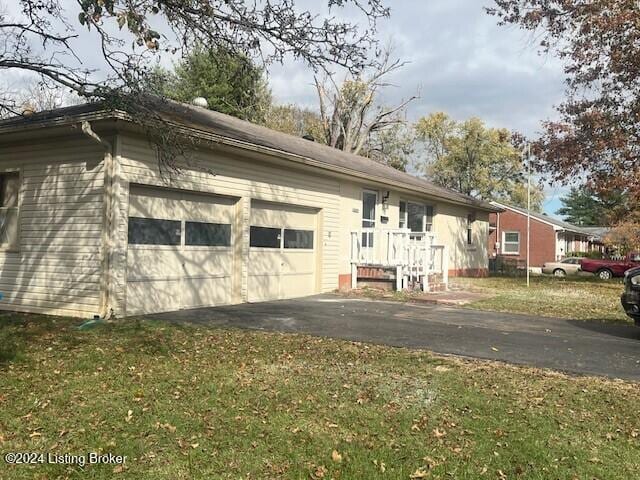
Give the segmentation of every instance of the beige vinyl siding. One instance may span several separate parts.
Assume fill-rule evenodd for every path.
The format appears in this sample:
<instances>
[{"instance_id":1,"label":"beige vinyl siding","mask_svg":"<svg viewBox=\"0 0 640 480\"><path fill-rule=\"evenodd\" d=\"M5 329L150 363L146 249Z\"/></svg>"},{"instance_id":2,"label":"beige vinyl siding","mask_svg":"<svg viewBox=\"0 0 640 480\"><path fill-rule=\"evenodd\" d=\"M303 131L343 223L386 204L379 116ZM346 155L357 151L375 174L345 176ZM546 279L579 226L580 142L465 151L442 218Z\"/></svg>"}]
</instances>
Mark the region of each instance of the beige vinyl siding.
<instances>
[{"instance_id":1,"label":"beige vinyl siding","mask_svg":"<svg viewBox=\"0 0 640 480\"><path fill-rule=\"evenodd\" d=\"M378 203L376 207L376 228L387 229L397 229L399 221L399 204L400 200L426 204L434 207L434 214L432 230L436 237L436 244L447 245L449 249L449 270L482 269L488 268L487 242L489 225L487 212L475 211L476 219L473 225L473 233L474 245L466 246L467 230L467 214L475 212L472 208L446 203L440 200L391 190L382 186L373 186L369 184L347 181L341 181L341 224L343 231L340 238L340 274L350 274L351 237L349 232L361 230L362 226L362 190L376 191L378 195ZM386 190L391 192L386 206L382 206L381 197ZM388 217L388 221L385 225L381 221L382 216Z\"/></svg>"},{"instance_id":2,"label":"beige vinyl siding","mask_svg":"<svg viewBox=\"0 0 640 480\"><path fill-rule=\"evenodd\" d=\"M242 232L242 259L248 255L250 206L251 199L316 208L322 211L322 223L319 227L318 238L322 250L320 291L325 292L337 288L338 276L338 241L341 228L339 224L339 187L336 180L321 175L304 172L292 167L285 168L262 161L215 149L200 150L190 155L189 164L170 178L161 176L153 149L145 139L122 133L119 137L118 157L119 169L117 184L121 192L118 198L116 254L114 258L116 311L122 312L126 303L124 288L126 281L126 260L128 189L130 183L145 184L212 193L239 198L238 208L244 228ZM241 301L247 301L247 278L246 261L242 260L237 267L241 270Z\"/></svg>"},{"instance_id":3,"label":"beige vinyl siding","mask_svg":"<svg viewBox=\"0 0 640 480\"><path fill-rule=\"evenodd\" d=\"M79 137L27 143L0 148L0 171L20 170L19 246L17 251L0 250L0 290L4 296L0 303L0 309L85 317L100 313L101 237L102 233L104 173L102 164L104 153L100 146L89 140Z\"/></svg>"},{"instance_id":4,"label":"beige vinyl siding","mask_svg":"<svg viewBox=\"0 0 640 480\"><path fill-rule=\"evenodd\" d=\"M485 212L475 211L476 218L472 225L472 245L467 245L467 215L475 212L467 207L441 203L436 206L434 221L434 229L437 235L437 243L449 245L449 269L458 271L484 269L488 269L488 252L487 247L489 231L489 214Z\"/></svg>"},{"instance_id":5,"label":"beige vinyl siding","mask_svg":"<svg viewBox=\"0 0 640 480\"><path fill-rule=\"evenodd\" d=\"M319 250L317 245L319 213L317 209L304 208L254 201L251 210L251 226L280 229L279 239L282 247L250 247L248 264L249 270L248 276L249 290L247 300L253 302L307 296L317 292L316 271ZM312 233L314 246L301 248L287 248L285 232L289 229L303 230Z\"/></svg>"}]
</instances>

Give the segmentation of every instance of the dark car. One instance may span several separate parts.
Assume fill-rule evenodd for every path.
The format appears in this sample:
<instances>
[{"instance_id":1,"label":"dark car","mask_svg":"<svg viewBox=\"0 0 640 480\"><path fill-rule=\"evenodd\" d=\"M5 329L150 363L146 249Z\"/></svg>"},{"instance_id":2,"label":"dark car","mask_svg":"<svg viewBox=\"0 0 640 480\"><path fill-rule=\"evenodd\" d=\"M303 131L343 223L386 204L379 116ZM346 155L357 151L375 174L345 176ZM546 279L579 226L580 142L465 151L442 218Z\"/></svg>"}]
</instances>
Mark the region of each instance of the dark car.
<instances>
[{"instance_id":1,"label":"dark car","mask_svg":"<svg viewBox=\"0 0 640 480\"><path fill-rule=\"evenodd\" d=\"M626 314L634 320L636 325L640 327L640 267L636 267L625 272L624 282L625 290L621 297L621 302Z\"/></svg>"}]
</instances>

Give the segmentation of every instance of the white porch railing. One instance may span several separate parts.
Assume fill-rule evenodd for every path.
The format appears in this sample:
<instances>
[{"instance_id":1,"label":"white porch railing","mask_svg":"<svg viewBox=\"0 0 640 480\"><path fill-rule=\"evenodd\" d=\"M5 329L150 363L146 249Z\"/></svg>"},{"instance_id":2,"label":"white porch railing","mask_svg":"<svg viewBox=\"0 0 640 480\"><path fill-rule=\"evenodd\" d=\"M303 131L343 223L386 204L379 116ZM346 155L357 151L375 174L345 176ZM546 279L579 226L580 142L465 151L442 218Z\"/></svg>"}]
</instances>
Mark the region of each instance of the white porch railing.
<instances>
[{"instance_id":1,"label":"white porch railing","mask_svg":"<svg viewBox=\"0 0 640 480\"><path fill-rule=\"evenodd\" d=\"M448 285L448 250L446 245L437 244L435 234L428 232L413 232L408 229L385 229L364 228L351 232L351 249L352 283L355 288L357 281L357 266L367 266L396 267L396 279L398 289L406 288L411 281L421 283L424 290L429 291L429 274L441 274L443 284Z\"/></svg>"}]
</instances>

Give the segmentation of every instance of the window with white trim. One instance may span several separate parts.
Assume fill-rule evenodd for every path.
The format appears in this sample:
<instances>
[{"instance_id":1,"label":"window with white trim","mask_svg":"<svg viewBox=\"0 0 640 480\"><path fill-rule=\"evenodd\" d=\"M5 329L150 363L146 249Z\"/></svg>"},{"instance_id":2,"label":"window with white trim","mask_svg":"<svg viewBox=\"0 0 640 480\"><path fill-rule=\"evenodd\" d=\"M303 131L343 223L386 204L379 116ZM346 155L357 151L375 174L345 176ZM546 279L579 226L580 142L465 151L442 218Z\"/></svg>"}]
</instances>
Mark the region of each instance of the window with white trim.
<instances>
[{"instance_id":1,"label":"window with white trim","mask_svg":"<svg viewBox=\"0 0 640 480\"><path fill-rule=\"evenodd\" d=\"M14 249L18 247L18 219L20 179L18 172L9 172L0 174L0 248L10 249Z\"/></svg>"},{"instance_id":2,"label":"window with white trim","mask_svg":"<svg viewBox=\"0 0 640 480\"><path fill-rule=\"evenodd\" d=\"M475 219L475 214L468 214L467 217L467 231L466 229L467 237L467 246L472 246L473 244L473 223L475 222L476 218Z\"/></svg>"},{"instance_id":3,"label":"window with white trim","mask_svg":"<svg viewBox=\"0 0 640 480\"><path fill-rule=\"evenodd\" d=\"M372 229L376 227L376 208L378 196L376 192L372 191L364 190L362 198L362 227L366 229ZM374 237L374 232L362 232L362 247L373 247Z\"/></svg>"},{"instance_id":4,"label":"window with white trim","mask_svg":"<svg viewBox=\"0 0 640 480\"><path fill-rule=\"evenodd\" d=\"M503 254L511 255L515 255L519 254L520 248L520 232L514 231L509 232L505 231L503 234Z\"/></svg>"},{"instance_id":5,"label":"window with white trim","mask_svg":"<svg viewBox=\"0 0 640 480\"><path fill-rule=\"evenodd\" d=\"M414 232L431 232L433 227L433 206L419 203L400 201L399 208L399 228L407 228Z\"/></svg>"}]
</instances>

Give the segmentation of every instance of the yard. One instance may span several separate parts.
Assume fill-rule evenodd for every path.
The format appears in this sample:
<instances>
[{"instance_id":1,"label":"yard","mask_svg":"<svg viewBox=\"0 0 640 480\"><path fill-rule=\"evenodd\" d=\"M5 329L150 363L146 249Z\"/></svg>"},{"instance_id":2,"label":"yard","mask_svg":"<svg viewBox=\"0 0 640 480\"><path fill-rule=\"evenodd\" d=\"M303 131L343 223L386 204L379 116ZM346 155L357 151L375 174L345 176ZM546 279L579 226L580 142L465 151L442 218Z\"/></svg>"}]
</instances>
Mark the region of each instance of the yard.
<instances>
[{"instance_id":1,"label":"yard","mask_svg":"<svg viewBox=\"0 0 640 480\"><path fill-rule=\"evenodd\" d=\"M547 479L552 478L636 478L640 469L640 389L637 384L603 379L569 377L535 369L439 357L423 352L292 335L217 329L132 320L79 332L73 327L79 321L7 314L0 318L0 444L3 451L78 453L93 451L126 455L126 464L84 467L59 465L1 465L1 478L139 478L251 478L340 479L499 478Z\"/></svg>"},{"instance_id":2,"label":"yard","mask_svg":"<svg viewBox=\"0 0 640 480\"><path fill-rule=\"evenodd\" d=\"M620 298L623 288L621 280L602 281L591 277L575 277L559 278L551 276L531 276L531 286L527 287L525 278L500 277L478 278L456 278L452 280L453 288L460 288L474 292L487 293L489 297L470 303L468 307L479 309L573 319L631 323L631 321L625 314L620 304Z\"/></svg>"}]
</instances>

